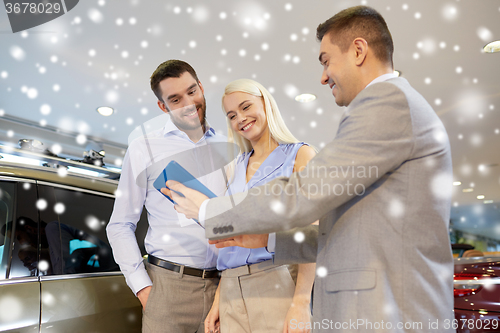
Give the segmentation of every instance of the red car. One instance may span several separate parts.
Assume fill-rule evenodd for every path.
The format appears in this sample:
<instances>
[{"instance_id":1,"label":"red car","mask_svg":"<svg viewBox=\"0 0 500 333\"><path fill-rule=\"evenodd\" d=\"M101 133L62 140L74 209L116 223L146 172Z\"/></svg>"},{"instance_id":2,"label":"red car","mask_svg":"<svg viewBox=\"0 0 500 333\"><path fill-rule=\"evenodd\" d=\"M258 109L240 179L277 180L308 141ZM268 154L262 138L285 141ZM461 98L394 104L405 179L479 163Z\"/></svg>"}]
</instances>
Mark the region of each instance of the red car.
<instances>
[{"instance_id":1,"label":"red car","mask_svg":"<svg viewBox=\"0 0 500 333\"><path fill-rule=\"evenodd\" d=\"M455 321L452 326L456 328L458 333L467 333L500 332L500 257L464 257L455 258L454 275L454 303Z\"/></svg>"}]
</instances>

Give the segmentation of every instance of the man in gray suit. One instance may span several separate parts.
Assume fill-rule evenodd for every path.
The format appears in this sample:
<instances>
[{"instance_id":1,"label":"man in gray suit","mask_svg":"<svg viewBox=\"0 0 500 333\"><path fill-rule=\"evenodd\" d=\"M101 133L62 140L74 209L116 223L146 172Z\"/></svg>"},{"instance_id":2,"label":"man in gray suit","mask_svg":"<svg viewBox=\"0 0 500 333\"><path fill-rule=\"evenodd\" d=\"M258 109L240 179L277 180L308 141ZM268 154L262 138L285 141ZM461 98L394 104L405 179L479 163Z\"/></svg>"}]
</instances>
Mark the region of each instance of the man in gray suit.
<instances>
[{"instance_id":1,"label":"man in gray suit","mask_svg":"<svg viewBox=\"0 0 500 333\"><path fill-rule=\"evenodd\" d=\"M338 105L348 107L343 114L336 137L316 155L302 172L295 173L289 178L280 178L245 193L208 200L197 192L177 184L166 183L172 188L185 194L186 199L172 193L179 212L204 221L208 239L226 238L217 245L257 247L267 243L269 251L275 250L275 263L317 262L317 276L314 289L313 320L309 325L316 332L328 332L335 330L365 332L453 332L453 264L448 232L451 195L452 169L448 136L442 123L426 100L403 79L393 75L393 48L392 37L382 16L372 8L359 6L345 9L318 26L317 37L321 43L319 59L323 67L321 83L330 87ZM320 218L318 229L308 224ZM264 234L278 231L274 239ZM295 323L298 328L305 323ZM241 236L257 233L262 235Z\"/></svg>"}]
</instances>

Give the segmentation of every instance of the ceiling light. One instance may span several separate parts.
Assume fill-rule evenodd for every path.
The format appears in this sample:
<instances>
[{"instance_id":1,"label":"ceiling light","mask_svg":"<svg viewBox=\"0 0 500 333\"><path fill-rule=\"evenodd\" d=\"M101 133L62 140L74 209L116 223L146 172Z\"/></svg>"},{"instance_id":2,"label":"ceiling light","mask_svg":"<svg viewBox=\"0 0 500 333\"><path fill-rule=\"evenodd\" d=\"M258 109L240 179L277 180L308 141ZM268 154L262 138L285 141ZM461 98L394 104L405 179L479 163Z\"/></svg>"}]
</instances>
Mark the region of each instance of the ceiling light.
<instances>
[{"instance_id":1,"label":"ceiling light","mask_svg":"<svg viewBox=\"0 0 500 333\"><path fill-rule=\"evenodd\" d=\"M460 186L461 184L461 182L460 181L457 181L453 182L453 185L456 186Z\"/></svg>"},{"instance_id":2,"label":"ceiling light","mask_svg":"<svg viewBox=\"0 0 500 333\"><path fill-rule=\"evenodd\" d=\"M485 204L489 204L493 203L493 200L484 200L483 203Z\"/></svg>"},{"instance_id":3,"label":"ceiling light","mask_svg":"<svg viewBox=\"0 0 500 333\"><path fill-rule=\"evenodd\" d=\"M500 40L495 41L491 42L483 47L484 52L487 53L495 53L500 52Z\"/></svg>"},{"instance_id":4,"label":"ceiling light","mask_svg":"<svg viewBox=\"0 0 500 333\"><path fill-rule=\"evenodd\" d=\"M98 107L97 110L98 113L104 116L109 116L113 114L114 113L114 109L110 107L102 106L104 107Z\"/></svg>"},{"instance_id":5,"label":"ceiling light","mask_svg":"<svg viewBox=\"0 0 500 333\"><path fill-rule=\"evenodd\" d=\"M466 188L468 189L463 189L462 192L466 193L473 192L473 188Z\"/></svg>"},{"instance_id":6,"label":"ceiling light","mask_svg":"<svg viewBox=\"0 0 500 333\"><path fill-rule=\"evenodd\" d=\"M402 74L402 72L398 70L394 70L394 74L398 77L400 77Z\"/></svg>"},{"instance_id":7,"label":"ceiling light","mask_svg":"<svg viewBox=\"0 0 500 333\"><path fill-rule=\"evenodd\" d=\"M310 102L315 100L316 98L316 96L315 95L306 93L307 94L301 94L295 97L295 100L302 103Z\"/></svg>"},{"instance_id":8,"label":"ceiling light","mask_svg":"<svg viewBox=\"0 0 500 333\"><path fill-rule=\"evenodd\" d=\"M485 198L485 196L483 195L479 195L478 194L477 199L481 200Z\"/></svg>"}]
</instances>

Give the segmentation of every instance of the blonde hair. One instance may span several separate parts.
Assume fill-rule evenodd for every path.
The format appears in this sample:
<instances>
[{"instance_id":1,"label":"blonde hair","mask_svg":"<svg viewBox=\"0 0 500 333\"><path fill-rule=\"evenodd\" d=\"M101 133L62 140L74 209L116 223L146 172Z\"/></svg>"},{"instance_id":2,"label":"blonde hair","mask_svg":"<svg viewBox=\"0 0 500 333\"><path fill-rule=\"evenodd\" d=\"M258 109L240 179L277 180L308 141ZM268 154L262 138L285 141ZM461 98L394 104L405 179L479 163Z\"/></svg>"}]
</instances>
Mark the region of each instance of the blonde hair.
<instances>
[{"instance_id":1,"label":"blonde hair","mask_svg":"<svg viewBox=\"0 0 500 333\"><path fill-rule=\"evenodd\" d=\"M239 79L229 83L225 88L222 98L222 109L226 118L228 133L228 142L235 143L240 147L240 153L249 152L253 149L250 141L234 131L231 126L230 121L227 117L224 105L224 97L232 93L239 92L246 93L258 97L262 97L264 104L264 109L271 139L280 144L298 143L300 140L296 139L287 127L282 117L277 104L273 97L266 88L256 81L249 79ZM229 167L228 173L231 182L234 175L234 169L235 165L233 162ZM235 161L234 151L230 149L230 153L231 160Z\"/></svg>"}]
</instances>

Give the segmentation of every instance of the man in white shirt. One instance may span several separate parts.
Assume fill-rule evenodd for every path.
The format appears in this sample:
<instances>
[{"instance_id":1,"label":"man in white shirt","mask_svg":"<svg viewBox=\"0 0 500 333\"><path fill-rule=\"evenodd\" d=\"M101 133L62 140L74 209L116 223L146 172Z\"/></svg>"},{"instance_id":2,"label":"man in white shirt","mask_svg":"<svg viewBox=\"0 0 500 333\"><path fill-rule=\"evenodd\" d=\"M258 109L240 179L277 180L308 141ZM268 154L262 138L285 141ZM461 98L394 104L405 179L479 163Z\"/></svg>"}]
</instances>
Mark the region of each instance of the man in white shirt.
<instances>
[{"instance_id":1,"label":"man in white shirt","mask_svg":"<svg viewBox=\"0 0 500 333\"><path fill-rule=\"evenodd\" d=\"M218 281L218 273L215 269L217 254L216 249L206 241L204 229L194 221L176 212L172 203L153 187L153 183L170 160L188 156L191 167L212 165L211 171L216 170L210 160L207 156L216 142L226 142L225 138L214 131L205 120L206 106L203 87L192 67L184 61L170 60L159 65L151 77L151 87L158 99L158 107L168 115L163 127L146 133L146 129L163 117L157 117L141 128L143 134L131 141L124 159L113 212L107 228L107 232L115 260L119 265L129 286L139 299L143 307L143 332L204 332L203 322L212 304ZM135 236L135 232L143 207L147 208L149 227L145 240L145 247L148 253L148 262L144 263ZM225 188L221 170L213 172L201 171L200 181L217 195L223 195Z\"/></svg>"}]
</instances>

